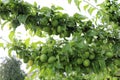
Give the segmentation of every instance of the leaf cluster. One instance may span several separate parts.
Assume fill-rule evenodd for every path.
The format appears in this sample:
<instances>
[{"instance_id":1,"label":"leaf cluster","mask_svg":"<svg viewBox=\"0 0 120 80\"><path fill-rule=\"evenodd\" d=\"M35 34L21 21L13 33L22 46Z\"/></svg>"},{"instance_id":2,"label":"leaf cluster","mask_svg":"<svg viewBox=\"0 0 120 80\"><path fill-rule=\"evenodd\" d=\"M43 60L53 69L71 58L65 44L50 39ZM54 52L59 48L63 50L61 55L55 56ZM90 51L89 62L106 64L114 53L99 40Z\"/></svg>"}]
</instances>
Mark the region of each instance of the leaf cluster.
<instances>
[{"instance_id":1,"label":"leaf cluster","mask_svg":"<svg viewBox=\"0 0 120 80\"><path fill-rule=\"evenodd\" d=\"M5 58L5 60L1 63L0 68L0 80L21 80L25 79L25 75L24 70L23 72L20 68L21 62L16 59L12 57L10 58Z\"/></svg>"}]
</instances>

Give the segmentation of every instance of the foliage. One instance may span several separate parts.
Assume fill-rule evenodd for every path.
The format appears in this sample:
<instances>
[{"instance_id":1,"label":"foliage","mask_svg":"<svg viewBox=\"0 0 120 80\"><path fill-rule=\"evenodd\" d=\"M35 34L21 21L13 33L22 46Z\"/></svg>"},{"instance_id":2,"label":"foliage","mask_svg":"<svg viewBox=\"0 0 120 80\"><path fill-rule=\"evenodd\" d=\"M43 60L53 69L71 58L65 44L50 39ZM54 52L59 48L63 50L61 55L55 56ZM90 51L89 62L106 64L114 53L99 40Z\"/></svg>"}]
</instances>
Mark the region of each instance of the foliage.
<instances>
[{"instance_id":1,"label":"foliage","mask_svg":"<svg viewBox=\"0 0 120 80\"><path fill-rule=\"evenodd\" d=\"M24 80L25 76L25 74L20 68L20 64L22 63L13 57L9 58L5 58L5 60L1 63L0 68L0 80Z\"/></svg>"},{"instance_id":2,"label":"foliage","mask_svg":"<svg viewBox=\"0 0 120 80\"><path fill-rule=\"evenodd\" d=\"M107 0L102 4L98 4L101 8L97 13L95 18L92 20L90 20L86 17L80 14L76 13L72 16L70 16L66 13L63 13L59 11L63 9L62 8L58 6L51 6L51 8L45 7L39 8L37 4L32 5L26 2L18 0L9 0L9 3L3 3L1 0L0 5L0 16L2 20L5 20L10 22L10 29L12 30L9 36L11 43L6 44L10 54L12 50L17 52L16 53L25 63L29 64L28 67L31 67L31 71L34 71L35 69L39 69L39 78L43 80L62 80L60 79L67 80L96 80L101 79L99 80L109 79L114 80L112 79L117 79L115 74L119 68L120 66L119 60L120 54L120 33L119 16L120 18L119 11L119 6L120 4L115 1L111 1ZM15 38L15 33L14 33L16 28L22 24L23 24L27 31L28 30L32 32L32 34L42 37L43 32L45 32L48 36L47 35L47 40L45 43L40 41L36 42L31 42L30 38L29 38L25 40L19 40ZM89 7L88 11L91 15L96 8L93 7ZM74 0L77 7L79 6L81 1L79 0ZM53 36L55 35L59 36L60 40L56 40ZM84 8L86 11L89 5L85 5ZM68 0L69 4L73 0ZM101 24L97 23L97 21L101 22ZM73 38L71 39L67 39L71 37Z\"/></svg>"}]
</instances>

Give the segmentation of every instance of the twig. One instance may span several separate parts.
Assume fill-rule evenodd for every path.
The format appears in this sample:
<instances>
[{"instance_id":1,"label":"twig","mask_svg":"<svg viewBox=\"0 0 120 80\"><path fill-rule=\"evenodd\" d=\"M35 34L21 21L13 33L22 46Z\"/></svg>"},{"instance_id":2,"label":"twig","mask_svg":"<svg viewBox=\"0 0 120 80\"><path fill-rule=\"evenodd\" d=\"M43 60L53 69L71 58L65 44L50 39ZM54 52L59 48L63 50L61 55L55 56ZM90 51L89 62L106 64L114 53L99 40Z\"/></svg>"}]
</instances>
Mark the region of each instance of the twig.
<instances>
[{"instance_id":1,"label":"twig","mask_svg":"<svg viewBox=\"0 0 120 80\"><path fill-rule=\"evenodd\" d=\"M10 42L6 40L1 37L0 38L0 39L8 43L10 43Z\"/></svg>"},{"instance_id":2,"label":"twig","mask_svg":"<svg viewBox=\"0 0 120 80\"><path fill-rule=\"evenodd\" d=\"M100 10L100 9L89 2L90 1L82 0L93 7L98 10Z\"/></svg>"},{"instance_id":3,"label":"twig","mask_svg":"<svg viewBox=\"0 0 120 80\"><path fill-rule=\"evenodd\" d=\"M89 2L90 1L82 0L93 7L98 10L100 10L105 13L107 13L101 9L100 9Z\"/></svg>"}]
</instances>

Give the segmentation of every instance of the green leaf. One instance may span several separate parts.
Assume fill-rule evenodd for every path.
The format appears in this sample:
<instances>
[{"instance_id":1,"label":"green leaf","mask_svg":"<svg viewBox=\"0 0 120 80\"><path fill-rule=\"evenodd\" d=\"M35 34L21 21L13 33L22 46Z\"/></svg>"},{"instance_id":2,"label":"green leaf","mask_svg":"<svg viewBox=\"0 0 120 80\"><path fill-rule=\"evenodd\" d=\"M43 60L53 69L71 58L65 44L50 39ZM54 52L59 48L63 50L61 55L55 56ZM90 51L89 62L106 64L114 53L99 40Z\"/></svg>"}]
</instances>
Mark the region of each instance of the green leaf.
<instances>
[{"instance_id":1,"label":"green leaf","mask_svg":"<svg viewBox=\"0 0 120 80\"><path fill-rule=\"evenodd\" d=\"M84 20L88 17L81 15L78 17L82 20Z\"/></svg>"},{"instance_id":2,"label":"green leaf","mask_svg":"<svg viewBox=\"0 0 120 80\"><path fill-rule=\"evenodd\" d=\"M91 16L92 12L96 9L94 8L89 8L88 11Z\"/></svg>"},{"instance_id":3,"label":"green leaf","mask_svg":"<svg viewBox=\"0 0 120 80\"><path fill-rule=\"evenodd\" d=\"M57 10L64 10L62 7L58 6L54 9Z\"/></svg>"},{"instance_id":4,"label":"green leaf","mask_svg":"<svg viewBox=\"0 0 120 80\"><path fill-rule=\"evenodd\" d=\"M68 53L72 55L73 55L71 45L70 44L66 44L63 48L63 50L62 48L63 52Z\"/></svg>"},{"instance_id":5,"label":"green leaf","mask_svg":"<svg viewBox=\"0 0 120 80\"><path fill-rule=\"evenodd\" d=\"M37 7L37 2L34 2L34 6Z\"/></svg>"},{"instance_id":6,"label":"green leaf","mask_svg":"<svg viewBox=\"0 0 120 80\"><path fill-rule=\"evenodd\" d=\"M99 65L98 61L94 61L92 64L92 65L94 72L98 73L99 71Z\"/></svg>"},{"instance_id":7,"label":"green leaf","mask_svg":"<svg viewBox=\"0 0 120 80\"><path fill-rule=\"evenodd\" d=\"M89 30L91 31L88 31L88 36L96 36L98 34L97 31L93 30Z\"/></svg>"},{"instance_id":8,"label":"green leaf","mask_svg":"<svg viewBox=\"0 0 120 80\"><path fill-rule=\"evenodd\" d=\"M80 6L79 8L81 1L79 0L74 0L74 2L78 9L80 10Z\"/></svg>"},{"instance_id":9,"label":"green leaf","mask_svg":"<svg viewBox=\"0 0 120 80\"><path fill-rule=\"evenodd\" d=\"M47 17L51 17L51 9L47 7L42 7L40 11L41 13L46 15ZM51 6L51 8L52 8L52 7Z\"/></svg>"},{"instance_id":10,"label":"green leaf","mask_svg":"<svg viewBox=\"0 0 120 80\"><path fill-rule=\"evenodd\" d=\"M114 75L114 76L119 77L120 77L120 70L119 70L115 72Z\"/></svg>"},{"instance_id":11,"label":"green leaf","mask_svg":"<svg viewBox=\"0 0 120 80\"><path fill-rule=\"evenodd\" d=\"M97 0L93 0L95 1L96 4L97 2Z\"/></svg>"},{"instance_id":12,"label":"green leaf","mask_svg":"<svg viewBox=\"0 0 120 80\"><path fill-rule=\"evenodd\" d=\"M0 16L0 25L2 23L1 20L2 20Z\"/></svg>"},{"instance_id":13,"label":"green leaf","mask_svg":"<svg viewBox=\"0 0 120 80\"><path fill-rule=\"evenodd\" d=\"M11 54L13 50L13 48L11 48L8 50L8 54L11 58L12 55Z\"/></svg>"},{"instance_id":14,"label":"green leaf","mask_svg":"<svg viewBox=\"0 0 120 80\"><path fill-rule=\"evenodd\" d=\"M1 29L3 29L5 25L6 24L10 21L6 21L1 25Z\"/></svg>"},{"instance_id":15,"label":"green leaf","mask_svg":"<svg viewBox=\"0 0 120 80\"><path fill-rule=\"evenodd\" d=\"M9 37L10 40L13 41L15 33L14 31L11 31L8 37Z\"/></svg>"},{"instance_id":16,"label":"green leaf","mask_svg":"<svg viewBox=\"0 0 120 80\"><path fill-rule=\"evenodd\" d=\"M85 5L84 8L85 11L89 6L90 5Z\"/></svg>"},{"instance_id":17,"label":"green leaf","mask_svg":"<svg viewBox=\"0 0 120 80\"><path fill-rule=\"evenodd\" d=\"M0 47L4 47L4 44L2 43L0 43Z\"/></svg>"},{"instance_id":18,"label":"green leaf","mask_svg":"<svg viewBox=\"0 0 120 80\"><path fill-rule=\"evenodd\" d=\"M16 18L20 21L18 22L25 24L26 20L29 15L20 15Z\"/></svg>"},{"instance_id":19,"label":"green leaf","mask_svg":"<svg viewBox=\"0 0 120 80\"><path fill-rule=\"evenodd\" d=\"M102 59L98 61L99 63L100 69L103 70L106 68L105 60Z\"/></svg>"},{"instance_id":20,"label":"green leaf","mask_svg":"<svg viewBox=\"0 0 120 80\"><path fill-rule=\"evenodd\" d=\"M39 44L40 45L44 43L41 41L37 41L39 42L34 42L31 44L33 48L37 48Z\"/></svg>"},{"instance_id":21,"label":"green leaf","mask_svg":"<svg viewBox=\"0 0 120 80\"><path fill-rule=\"evenodd\" d=\"M25 40L25 44L27 48L28 47L30 43L30 38L29 38Z\"/></svg>"},{"instance_id":22,"label":"green leaf","mask_svg":"<svg viewBox=\"0 0 120 80\"><path fill-rule=\"evenodd\" d=\"M51 11L50 8L46 7L42 7L40 11L44 13L47 13Z\"/></svg>"},{"instance_id":23,"label":"green leaf","mask_svg":"<svg viewBox=\"0 0 120 80\"><path fill-rule=\"evenodd\" d=\"M71 4L72 0L68 0L68 3Z\"/></svg>"},{"instance_id":24,"label":"green leaf","mask_svg":"<svg viewBox=\"0 0 120 80\"><path fill-rule=\"evenodd\" d=\"M82 20L85 20L87 17L77 13L75 13L74 16L74 18Z\"/></svg>"}]
</instances>

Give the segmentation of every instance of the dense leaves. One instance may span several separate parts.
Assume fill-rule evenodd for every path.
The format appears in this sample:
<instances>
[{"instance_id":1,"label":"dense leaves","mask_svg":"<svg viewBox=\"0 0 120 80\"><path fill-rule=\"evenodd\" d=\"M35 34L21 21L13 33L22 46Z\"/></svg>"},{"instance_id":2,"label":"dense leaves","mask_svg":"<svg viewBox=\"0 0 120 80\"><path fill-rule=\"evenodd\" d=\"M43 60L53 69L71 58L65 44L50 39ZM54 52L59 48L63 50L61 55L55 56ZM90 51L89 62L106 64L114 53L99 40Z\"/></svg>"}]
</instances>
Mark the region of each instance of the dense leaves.
<instances>
[{"instance_id":1,"label":"dense leaves","mask_svg":"<svg viewBox=\"0 0 120 80\"><path fill-rule=\"evenodd\" d=\"M11 22L11 29L15 29L10 33L9 37L12 43L8 43L7 46L8 49L15 51L19 58L23 59L24 63L28 63L28 67L32 67L30 71L34 71L37 67L39 71L39 78L45 80L62 80L60 79L67 80L95 80L102 79L100 80L107 79L116 79L118 78L114 77L116 72L119 68L120 66L119 62L120 52L119 47L120 49L120 29L118 19L119 11L119 7L118 3L115 2L117 1L111 1L105 0L107 1L100 5L102 9L101 10L97 12L95 20L98 19L101 23L102 24L95 23L95 22L80 14L76 13L72 16L70 16L66 13L63 13L59 11L63 9L62 8L57 6L51 6L51 8L45 7L40 8L36 5L32 5L23 1L16 1L10 0L10 2L5 4L5 3L0 2L0 10L1 14L0 15L2 20L6 20L10 22ZM47 36L47 41L45 42L37 41L39 42L31 42L30 38L29 38L25 40L19 40L13 35L15 35L14 31L19 25L24 24L24 27L32 32L36 35L40 37L43 32L46 32ZM91 15L95 9L96 8L92 8L88 9L88 11ZM78 8L79 8L80 1L78 0L74 0ZM58 35L59 39L57 40L52 36L54 35ZM112 6L116 9L108 9L108 6ZM110 14L112 13L110 12L115 10L116 11L114 15ZM83 7L86 9L88 5L87 5ZM72 0L69 0L70 4ZM71 36L71 39L67 39L70 38Z\"/></svg>"},{"instance_id":2,"label":"dense leaves","mask_svg":"<svg viewBox=\"0 0 120 80\"><path fill-rule=\"evenodd\" d=\"M1 9L0 7L1 19L6 20L10 20L11 22L11 26L9 26L15 29L19 26L20 26L21 23L24 24L26 29L30 29L34 31L35 33L38 29L39 33L41 30L46 32L50 35L55 34L53 35L58 35L58 34L62 37L69 37L71 33L72 33L77 30L77 24L76 26L77 22L74 20L77 20L65 13L64 14L59 11L59 10L63 9L62 8L58 6L59 7L52 6L51 8L45 7L39 9L38 7L31 5L29 3L21 1L13 1L9 0L12 2L6 4L2 3L0 3ZM77 14L77 16L75 14L75 17L79 16L83 17L82 16L82 15ZM79 22L81 21L79 18ZM64 35L65 34L67 35Z\"/></svg>"},{"instance_id":3,"label":"dense leaves","mask_svg":"<svg viewBox=\"0 0 120 80\"><path fill-rule=\"evenodd\" d=\"M0 80L24 80L25 78L25 74L20 68L20 66L21 62L16 59L12 57L13 58L5 58L5 59L0 66Z\"/></svg>"},{"instance_id":4,"label":"dense leaves","mask_svg":"<svg viewBox=\"0 0 120 80\"><path fill-rule=\"evenodd\" d=\"M120 12L119 13L120 5L119 7L120 3L119 4L117 0L114 1L106 0L106 4L104 5L105 7L105 11L106 9L108 16L109 14L109 20L114 22L118 24L119 26L120 24L119 25L120 20L120 14L119 16Z\"/></svg>"}]
</instances>

